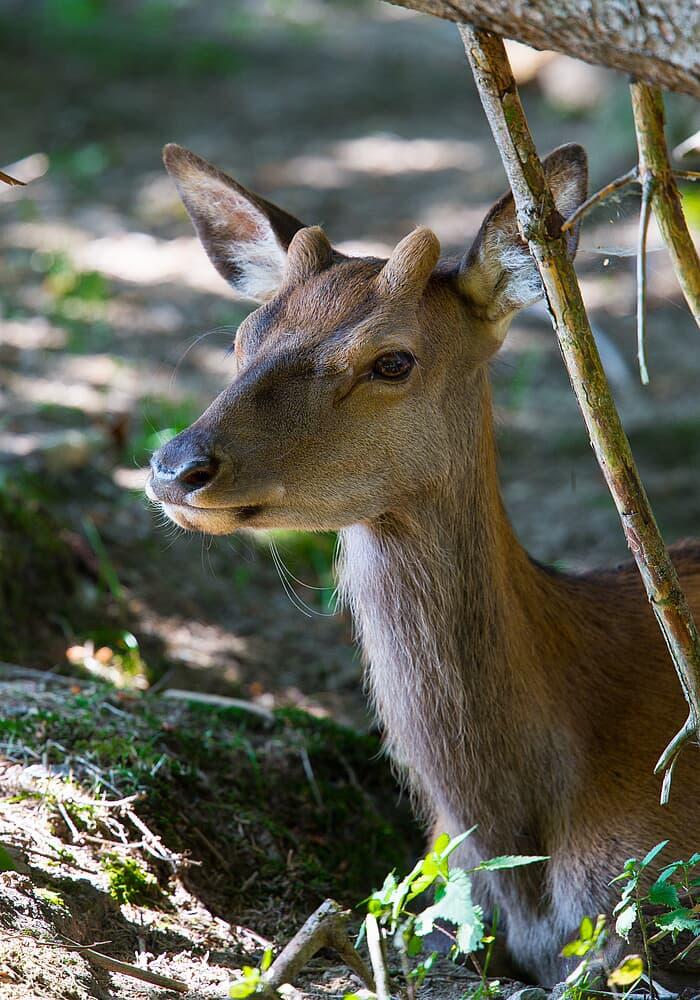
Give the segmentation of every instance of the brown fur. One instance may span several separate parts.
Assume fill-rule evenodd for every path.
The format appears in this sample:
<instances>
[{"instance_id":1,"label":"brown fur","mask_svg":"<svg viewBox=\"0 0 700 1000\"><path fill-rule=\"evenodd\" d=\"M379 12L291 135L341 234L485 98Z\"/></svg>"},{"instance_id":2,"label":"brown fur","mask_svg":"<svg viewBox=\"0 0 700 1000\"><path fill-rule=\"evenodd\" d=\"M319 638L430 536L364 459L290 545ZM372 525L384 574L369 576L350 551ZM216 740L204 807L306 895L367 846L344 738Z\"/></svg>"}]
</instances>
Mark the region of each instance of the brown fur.
<instances>
[{"instance_id":1,"label":"brown fur","mask_svg":"<svg viewBox=\"0 0 700 1000\"><path fill-rule=\"evenodd\" d=\"M323 233L284 222L253 195L247 210L244 190L194 156L170 146L167 161L210 255L234 287L248 291L256 279L260 247L243 260L252 235L272 251L258 289L267 302L243 323L237 337L235 378L198 421L155 455L150 494L182 526L221 534L243 526L341 530L340 584L368 664L368 687L385 732L388 750L406 775L429 823L454 835L477 822L478 828L460 852L466 862L501 853L547 854L549 863L481 878L478 890L485 908L500 907L508 950L521 969L545 983L557 981L567 970L558 953L583 916L609 911L616 892L608 884L626 860L669 836L675 857L699 848L700 772L690 752L678 764L670 809L658 806L659 782L652 774L657 755L685 717L683 697L634 567L574 577L547 570L531 560L515 538L500 499L486 362L501 343L513 312L540 295L535 269L517 235L511 198L503 198L489 215L473 248L459 263L439 262L436 236L421 228L401 242L389 261L347 259L332 251ZM585 157L579 147L563 147L545 162L563 215L585 197ZM405 383L389 384L370 377L376 356L396 349L413 353L417 365ZM673 553L691 604L700 611L700 545L690 542ZM211 482L196 489L184 485L176 470L201 457L214 456L218 470Z\"/></svg>"}]
</instances>

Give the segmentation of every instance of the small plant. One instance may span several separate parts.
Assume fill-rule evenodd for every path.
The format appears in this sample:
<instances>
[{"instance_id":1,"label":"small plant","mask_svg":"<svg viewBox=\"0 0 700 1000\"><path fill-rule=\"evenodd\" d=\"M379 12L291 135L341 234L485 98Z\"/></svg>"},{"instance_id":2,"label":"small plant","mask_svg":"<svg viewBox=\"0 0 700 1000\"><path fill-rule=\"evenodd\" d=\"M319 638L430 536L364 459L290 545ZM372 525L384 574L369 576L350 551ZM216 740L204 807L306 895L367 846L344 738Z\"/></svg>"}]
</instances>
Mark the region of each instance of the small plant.
<instances>
[{"instance_id":1,"label":"small plant","mask_svg":"<svg viewBox=\"0 0 700 1000\"><path fill-rule=\"evenodd\" d=\"M621 873L611 880L611 884L621 883L621 897L614 910L616 934L628 941L634 926L638 927L644 955L627 955L613 970L605 964L604 947L609 935L606 918L600 914L595 922L587 916L581 923L578 937L566 945L562 951L563 957L580 957L581 961L567 979L567 990L562 1000L581 1000L604 987L633 989L645 973L650 983L651 996L657 996L653 984L653 945L670 935L675 944L681 934L693 934L693 940L676 956L676 960L685 959L700 943L700 853L693 854L689 859L674 861L660 867L654 863L669 842L664 840L653 847L641 860L633 858L627 860Z\"/></svg>"},{"instance_id":2,"label":"small plant","mask_svg":"<svg viewBox=\"0 0 700 1000\"><path fill-rule=\"evenodd\" d=\"M145 905L152 905L159 895L159 889L155 878L141 866L135 858L122 856L114 852L109 852L103 857L102 866L108 877L109 893L118 904Z\"/></svg>"},{"instance_id":3,"label":"small plant","mask_svg":"<svg viewBox=\"0 0 700 1000\"><path fill-rule=\"evenodd\" d=\"M652 978L652 963L651 946L670 935L675 944L681 933L693 933L693 940L675 958L682 959L700 945L700 853L694 853L688 860L677 860L660 867L653 864L667 845L669 840L664 840L653 847L642 860L628 859L621 874L610 883L622 883L621 898L614 911L616 918L615 931L627 941L634 926L638 925L643 944L648 976ZM654 912L649 915L647 907L654 907Z\"/></svg>"},{"instance_id":4,"label":"small plant","mask_svg":"<svg viewBox=\"0 0 700 1000\"><path fill-rule=\"evenodd\" d=\"M607 966L604 956L604 947L608 939L607 921L604 915L599 915L594 922L590 917L584 917L580 925L578 937L568 943L562 950L561 955L566 958L575 957L581 958L579 965L570 973L566 980L567 988L561 1000L584 1000L593 993L598 992L606 985L610 987L635 987L644 972L644 962L639 955L628 955L612 970Z\"/></svg>"},{"instance_id":5,"label":"small plant","mask_svg":"<svg viewBox=\"0 0 700 1000\"><path fill-rule=\"evenodd\" d=\"M399 953L404 974L412 994L414 982L421 982L437 956L437 952L432 952L410 970L408 958L417 958L423 951L426 937L434 931L443 934L449 941L448 958L455 959L461 955L469 957L480 977L477 1000L495 995L500 987L498 981L488 981L488 970L496 934L497 914L488 932L485 925L482 908L472 900L472 876L479 872L505 870L548 860L543 856L506 855L486 860L471 868L451 867L449 863L450 856L474 831L474 827L454 838L442 833L436 840L431 851L415 865L408 875L399 880L393 871L387 876L381 889L373 893L367 901L368 915L361 931L361 936L365 933L368 920L376 921L383 944L387 936ZM418 914L409 907L416 898L432 889L434 902ZM481 964L474 953L485 949L484 959Z\"/></svg>"},{"instance_id":6,"label":"small plant","mask_svg":"<svg viewBox=\"0 0 700 1000\"><path fill-rule=\"evenodd\" d=\"M270 966L272 961L272 949L268 947L264 952L259 967L244 966L239 976L229 989L229 997L233 1000L242 1000L254 994L266 991L265 982L263 976Z\"/></svg>"}]
</instances>

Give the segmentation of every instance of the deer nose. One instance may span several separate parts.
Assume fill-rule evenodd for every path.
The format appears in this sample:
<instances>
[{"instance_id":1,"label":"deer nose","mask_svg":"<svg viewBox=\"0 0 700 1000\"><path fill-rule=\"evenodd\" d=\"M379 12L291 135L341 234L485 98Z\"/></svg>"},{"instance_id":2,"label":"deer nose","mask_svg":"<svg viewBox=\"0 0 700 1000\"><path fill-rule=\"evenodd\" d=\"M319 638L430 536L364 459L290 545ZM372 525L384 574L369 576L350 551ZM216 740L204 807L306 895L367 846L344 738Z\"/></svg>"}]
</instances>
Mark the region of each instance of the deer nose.
<instances>
[{"instance_id":1,"label":"deer nose","mask_svg":"<svg viewBox=\"0 0 700 1000\"><path fill-rule=\"evenodd\" d=\"M158 452L151 459L152 476L151 487L158 499L175 503L182 502L189 493L204 487L213 481L219 469L219 461L212 455L201 455L189 458L177 464L168 461L166 456Z\"/></svg>"},{"instance_id":2,"label":"deer nose","mask_svg":"<svg viewBox=\"0 0 700 1000\"><path fill-rule=\"evenodd\" d=\"M212 457L199 457L183 463L178 469L174 471L173 478L180 483L193 489L198 489L208 484L214 479L219 466L218 461Z\"/></svg>"}]
</instances>

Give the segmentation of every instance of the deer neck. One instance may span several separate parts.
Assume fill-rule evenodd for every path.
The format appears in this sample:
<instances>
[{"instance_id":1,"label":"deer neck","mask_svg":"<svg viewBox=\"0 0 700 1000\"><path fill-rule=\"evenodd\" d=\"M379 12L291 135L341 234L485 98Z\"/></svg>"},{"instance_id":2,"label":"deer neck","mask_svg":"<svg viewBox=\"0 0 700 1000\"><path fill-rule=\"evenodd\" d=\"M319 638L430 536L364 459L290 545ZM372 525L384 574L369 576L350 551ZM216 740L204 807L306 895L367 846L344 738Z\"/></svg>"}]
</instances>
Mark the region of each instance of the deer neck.
<instances>
[{"instance_id":1,"label":"deer neck","mask_svg":"<svg viewBox=\"0 0 700 1000\"><path fill-rule=\"evenodd\" d=\"M488 827L487 802L521 803L521 824L530 825L532 782L520 779L533 766L556 779L554 763L565 750L556 686L551 667L559 658L556 603L565 598L557 592L556 580L534 565L515 537L503 506L498 482L489 385L484 373L475 387L475 404L469 424L460 415L459 444L449 477L429 493L372 522L354 526L342 532L341 590L351 607L368 668L368 685L392 756L402 765L430 812L453 816L456 826L477 822ZM463 815L465 803L474 802L474 815Z\"/></svg>"}]
</instances>

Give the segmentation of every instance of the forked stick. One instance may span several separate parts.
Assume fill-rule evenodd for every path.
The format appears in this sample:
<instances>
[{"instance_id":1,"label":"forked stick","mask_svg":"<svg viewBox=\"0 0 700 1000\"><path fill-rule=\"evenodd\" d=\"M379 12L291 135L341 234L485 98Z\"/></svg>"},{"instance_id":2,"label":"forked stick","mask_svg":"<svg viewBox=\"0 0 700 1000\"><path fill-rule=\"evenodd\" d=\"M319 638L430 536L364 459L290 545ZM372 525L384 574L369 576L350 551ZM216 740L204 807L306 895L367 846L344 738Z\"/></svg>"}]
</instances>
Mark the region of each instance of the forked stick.
<instances>
[{"instance_id":1,"label":"forked stick","mask_svg":"<svg viewBox=\"0 0 700 1000\"><path fill-rule=\"evenodd\" d=\"M342 910L338 903L331 899L326 899L308 919L288 943L263 976L263 980L269 992L275 991L284 983L292 983L302 969L321 948L332 948L338 953L349 968L358 975L373 993L375 989L373 977L366 964L349 939L347 926L348 912Z\"/></svg>"},{"instance_id":2,"label":"forked stick","mask_svg":"<svg viewBox=\"0 0 700 1000\"><path fill-rule=\"evenodd\" d=\"M536 262L568 374L589 432L591 443L619 513L626 538L637 564L649 599L677 671L689 709L688 721L658 762L657 772L673 761L686 741L700 729L700 639L677 574L663 543L617 412L588 320L572 261L568 256L565 236L561 236L561 222L532 138L501 37L466 25L458 26L489 124L496 141L514 196L520 230ZM669 800L670 772L663 782L662 802Z\"/></svg>"}]
</instances>

